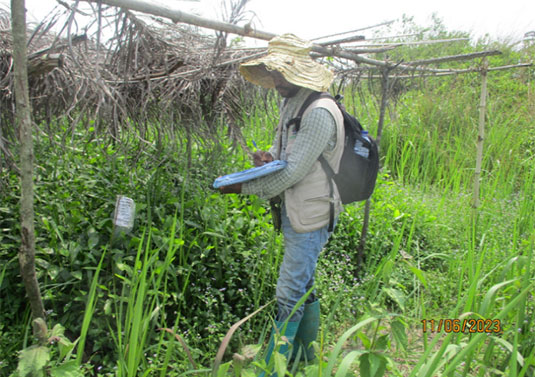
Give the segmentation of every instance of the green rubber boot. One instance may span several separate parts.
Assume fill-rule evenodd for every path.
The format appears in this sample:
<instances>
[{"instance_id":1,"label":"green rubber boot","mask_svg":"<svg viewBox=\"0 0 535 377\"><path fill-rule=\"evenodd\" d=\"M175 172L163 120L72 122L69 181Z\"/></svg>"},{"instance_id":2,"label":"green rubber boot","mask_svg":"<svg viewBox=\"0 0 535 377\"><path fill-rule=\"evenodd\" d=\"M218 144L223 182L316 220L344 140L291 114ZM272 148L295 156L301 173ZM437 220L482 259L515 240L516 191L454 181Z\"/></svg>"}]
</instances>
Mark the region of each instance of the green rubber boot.
<instances>
[{"instance_id":1,"label":"green rubber boot","mask_svg":"<svg viewBox=\"0 0 535 377\"><path fill-rule=\"evenodd\" d=\"M278 352L288 358L289 347L294 344L295 337L299 326L300 321L296 322L288 322L284 333L277 337L284 336L287 340L287 342L279 347ZM275 347L274 339L274 335L281 332L284 326L285 322L275 321L276 330L274 329L272 330L268 347L267 353L265 359L266 364L268 365ZM264 370L258 377L262 377L266 376ZM273 373L270 377L277 377L277 373Z\"/></svg>"},{"instance_id":2,"label":"green rubber boot","mask_svg":"<svg viewBox=\"0 0 535 377\"><path fill-rule=\"evenodd\" d=\"M309 304L306 304L304 308L304 314L299 325L295 338L295 346L293 350L292 359L297 362L301 360L310 361L315 358L315 353L311 343L316 340L318 333L320 322L320 306L319 299ZM299 360L297 360L298 354L299 353Z\"/></svg>"}]
</instances>

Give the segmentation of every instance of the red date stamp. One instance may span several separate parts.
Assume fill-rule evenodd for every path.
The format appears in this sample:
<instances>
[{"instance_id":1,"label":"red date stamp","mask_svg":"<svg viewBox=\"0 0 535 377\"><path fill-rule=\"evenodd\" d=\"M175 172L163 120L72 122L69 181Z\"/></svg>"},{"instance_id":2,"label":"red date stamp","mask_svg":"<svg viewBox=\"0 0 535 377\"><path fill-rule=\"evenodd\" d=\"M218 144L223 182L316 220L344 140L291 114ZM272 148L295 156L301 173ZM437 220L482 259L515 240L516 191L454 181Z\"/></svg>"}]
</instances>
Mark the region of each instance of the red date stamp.
<instances>
[{"instance_id":1,"label":"red date stamp","mask_svg":"<svg viewBox=\"0 0 535 377\"><path fill-rule=\"evenodd\" d=\"M445 332L446 333L502 333L501 321L497 319L442 319L436 320L432 319L428 320L422 320L422 328L424 333L428 332L435 333Z\"/></svg>"}]
</instances>

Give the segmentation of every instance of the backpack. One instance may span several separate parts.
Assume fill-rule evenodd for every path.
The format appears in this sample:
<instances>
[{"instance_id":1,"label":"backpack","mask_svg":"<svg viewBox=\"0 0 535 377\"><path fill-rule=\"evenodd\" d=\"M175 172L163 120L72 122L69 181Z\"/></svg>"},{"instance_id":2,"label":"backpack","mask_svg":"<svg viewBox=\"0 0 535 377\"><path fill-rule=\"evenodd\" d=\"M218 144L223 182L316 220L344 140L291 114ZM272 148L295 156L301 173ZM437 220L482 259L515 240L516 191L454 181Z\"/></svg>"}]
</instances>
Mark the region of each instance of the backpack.
<instances>
[{"instance_id":1,"label":"backpack","mask_svg":"<svg viewBox=\"0 0 535 377\"><path fill-rule=\"evenodd\" d=\"M366 200L370 197L374 189L379 168L379 163L378 148L376 143L370 136L368 140L361 135L363 128L358 120L352 115L347 112L341 103L342 96L333 97L328 93L312 92L302 105L298 113L296 118L291 119L289 123L295 123L298 132L301 119L306 109L316 100L322 98L329 98L335 101L343 116L345 136L343 150L339 168L339 172L336 175L333 170L322 154L318 159L329 180L330 192L331 199L334 195L333 180L338 190L343 204ZM369 150L369 154L367 158L357 154L354 150L354 146L358 140ZM334 203L331 203L329 231L333 231L334 221Z\"/></svg>"}]
</instances>

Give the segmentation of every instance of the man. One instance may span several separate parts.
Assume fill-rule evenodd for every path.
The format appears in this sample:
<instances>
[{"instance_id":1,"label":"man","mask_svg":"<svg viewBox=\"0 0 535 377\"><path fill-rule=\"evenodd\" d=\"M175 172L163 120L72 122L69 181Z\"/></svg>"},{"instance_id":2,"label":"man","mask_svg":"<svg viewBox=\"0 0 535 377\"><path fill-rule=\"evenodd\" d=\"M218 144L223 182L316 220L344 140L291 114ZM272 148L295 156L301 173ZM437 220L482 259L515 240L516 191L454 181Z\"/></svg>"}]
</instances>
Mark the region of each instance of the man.
<instances>
[{"instance_id":1,"label":"man","mask_svg":"<svg viewBox=\"0 0 535 377\"><path fill-rule=\"evenodd\" d=\"M267 152L258 152L254 154L255 165L259 166L274 159L287 161L287 166L281 171L247 182L220 188L222 193L254 194L266 199L281 198L281 226L284 237L285 251L276 288L278 308L274 332L278 332L288 320L284 335L291 345L295 340L294 357L299 347L303 347L301 352L308 361L314 357L314 352L310 344L317 336L319 324L319 302L313 293L308 296L304 306L299 307L293 316L289 318L291 311L299 300L312 288L318 255L330 236L329 227L332 208L335 219L343 209L337 189L330 196L329 181L317 158L322 154L333 169L337 173L343 150L344 131L342 113L331 99L320 99L312 103L303 114L299 126L293 120L310 93L327 91L333 79L332 71L310 59L311 44L291 34L286 34L270 40L266 57L244 63L240 67L240 72L248 81L266 88L275 88L284 99L280 112L280 119L273 147ZM270 359L273 348L273 333L265 363ZM279 352L285 354L289 350L288 345L280 347Z\"/></svg>"}]
</instances>

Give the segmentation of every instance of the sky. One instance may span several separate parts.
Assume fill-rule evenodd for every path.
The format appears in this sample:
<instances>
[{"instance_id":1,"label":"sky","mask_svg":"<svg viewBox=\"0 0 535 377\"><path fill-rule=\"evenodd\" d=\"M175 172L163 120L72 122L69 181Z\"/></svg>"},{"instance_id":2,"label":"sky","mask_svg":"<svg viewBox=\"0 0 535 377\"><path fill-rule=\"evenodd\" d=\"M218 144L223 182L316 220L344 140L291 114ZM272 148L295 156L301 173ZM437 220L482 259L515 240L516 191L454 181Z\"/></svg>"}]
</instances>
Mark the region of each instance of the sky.
<instances>
[{"instance_id":1,"label":"sky","mask_svg":"<svg viewBox=\"0 0 535 377\"><path fill-rule=\"evenodd\" d=\"M365 1L351 0L328 0L324 1L306 0L250 0L248 7L256 13L255 26L261 30L276 33L292 32L301 37L309 39L335 33L353 30L401 18L403 14L413 17L418 25L426 26L431 24L431 16L434 12L442 19L448 30L459 30L469 32L476 37L482 36L487 33L494 38L522 38L526 32L535 31L535 0L511 0L504 2L484 0L378 0ZM212 0L216 5L221 0Z\"/></svg>"},{"instance_id":2,"label":"sky","mask_svg":"<svg viewBox=\"0 0 535 377\"><path fill-rule=\"evenodd\" d=\"M434 12L441 19L448 30L458 30L468 32L475 38L488 34L494 39L502 39L521 40L526 32L535 31L535 0L510 0L504 3L486 0L402 0L363 1L349 0L250 0L246 8L252 12L247 15L258 30L279 34L291 32L305 39L311 39L331 34L343 32L377 24L382 22L401 19L403 14L414 18L415 22L421 26L431 26L431 16ZM187 12L194 12L201 16L212 19L221 19L221 0L158 0L162 4ZM28 12L27 20L40 21L56 4L55 0L25 0ZM0 0L0 3L9 5L9 0Z\"/></svg>"}]
</instances>

